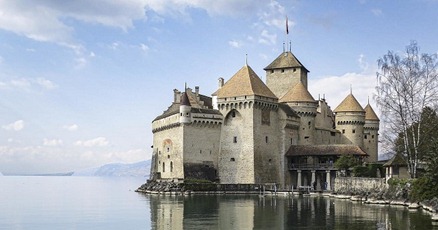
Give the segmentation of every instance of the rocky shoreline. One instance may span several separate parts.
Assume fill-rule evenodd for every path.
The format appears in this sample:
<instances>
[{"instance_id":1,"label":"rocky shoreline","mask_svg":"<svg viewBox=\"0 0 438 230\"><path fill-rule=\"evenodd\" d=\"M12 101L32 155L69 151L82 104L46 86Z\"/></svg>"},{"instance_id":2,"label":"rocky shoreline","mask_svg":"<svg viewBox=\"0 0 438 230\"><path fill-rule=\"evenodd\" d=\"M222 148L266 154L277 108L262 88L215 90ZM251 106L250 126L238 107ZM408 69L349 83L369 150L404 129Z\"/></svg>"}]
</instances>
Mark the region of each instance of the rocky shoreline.
<instances>
[{"instance_id":1,"label":"rocky shoreline","mask_svg":"<svg viewBox=\"0 0 438 230\"><path fill-rule=\"evenodd\" d=\"M335 191L331 192L327 191L321 192L285 191L276 191L268 190L263 192L263 196L283 196L304 195L317 196L321 195L337 199L347 199L353 202L363 202L364 204L377 205L404 206L411 210L423 209L431 214L432 221L438 221L438 198L436 198L419 202L413 202L408 199L409 188L401 186L397 186L389 189L387 187L376 190L372 192L356 191L354 193L347 191ZM213 195L235 194L256 195L261 195L261 185L234 185L230 186L215 184L192 184L172 182L166 182L148 181L148 183L142 185L135 191L141 193L163 195L184 195L184 196L196 194Z\"/></svg>"}]
</instances>

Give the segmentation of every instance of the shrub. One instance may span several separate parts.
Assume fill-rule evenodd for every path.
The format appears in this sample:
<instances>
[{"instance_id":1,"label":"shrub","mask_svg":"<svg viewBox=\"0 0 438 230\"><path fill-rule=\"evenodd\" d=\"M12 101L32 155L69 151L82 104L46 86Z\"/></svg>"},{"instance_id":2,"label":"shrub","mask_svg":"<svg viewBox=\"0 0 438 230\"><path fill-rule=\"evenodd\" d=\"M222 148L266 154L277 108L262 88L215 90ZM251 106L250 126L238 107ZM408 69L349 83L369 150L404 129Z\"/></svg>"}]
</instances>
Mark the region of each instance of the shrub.
<instances>
[{"instance_id":1,"label":"shrub","mask_svg":"<svg viewBox=\"0 0 438 230\"><path fill-rule=\"evenodd\" d=\"M413 201L420 201L432 199L435 197L438 197L438 181L428 177L422 177L415 180L414 181L412 185L412 191L410 195L410 199Z\"/></svg>"}]
</instances>

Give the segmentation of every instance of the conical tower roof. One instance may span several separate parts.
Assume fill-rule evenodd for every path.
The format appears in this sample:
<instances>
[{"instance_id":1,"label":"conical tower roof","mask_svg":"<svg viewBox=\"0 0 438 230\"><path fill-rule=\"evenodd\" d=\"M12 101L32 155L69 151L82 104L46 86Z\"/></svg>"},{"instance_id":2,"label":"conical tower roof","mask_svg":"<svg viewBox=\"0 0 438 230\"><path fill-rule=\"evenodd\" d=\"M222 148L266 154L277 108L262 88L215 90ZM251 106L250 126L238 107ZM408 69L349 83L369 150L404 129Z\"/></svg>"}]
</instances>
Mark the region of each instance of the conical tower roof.
<instances>
[{"instance_id":1,"label":"conical tower roof","mask_svg":"<svg viewBox=\"0 0 438 230\"><path fill-rule=\"evenodd\" d=\"M217 97L220 98L232 97L254 95L272 98L278 99L267 86L263 82L252 69L252 68L247 65L245 65L230 79L217 91Z\"/></svg>"},{"instance_id":2,"label":"conical tower roof","mask_svg":"<svg viewBox=\"0 0 438 230\"><path fill-rule=\"evenodd\" d=\"M377 115L369 103L368 103L364 109L365 111L365 120L376 121L380 121Z\"/></svg>"},{"instance_id":3,"label":"conical tower roof","mask_svg":"<svg viewBox=\"0 0 438 230\"><path fill-rule=\"evenodd\" d=\"M302 68L307 72L309 72L299 60L294 56L292 52L289 51L285 52L284 52L277 57L273 62L263 69L266 70L280 69L291 68Z\"/></svg>"},{"instance_id":4,"label":"conical tower roof","mask_svg":"<svg viewBox=\"0 0 438 230\"><path fill-rule=\"evenodd\" d=\"M191 106L190 99L188 97L187 92L184 92L181 97L180 102L181 105L190 106Z\"/></svg>"},{"instance_id":5,"label":"conical tower roof","mask_svg":"<svg viewBox=\"0 0 438 230\"><path fill-rule=\"evenodd\" d=\"M364 110L352 93L350 93L338 106L334 111L335 112L365 112Z\"/></svg>"},{"instance_id":6,"label":"conical tower roof","mask_svg":"<svg viewBox=\"0 0 438 230\"><path fill-rule=\"evenodd\" d=\"M300 82L297 84L286 93L279 101L280 102L315 102L315 100L310 93L306 88L302 82Z\"/></svg>"}]
</instances>

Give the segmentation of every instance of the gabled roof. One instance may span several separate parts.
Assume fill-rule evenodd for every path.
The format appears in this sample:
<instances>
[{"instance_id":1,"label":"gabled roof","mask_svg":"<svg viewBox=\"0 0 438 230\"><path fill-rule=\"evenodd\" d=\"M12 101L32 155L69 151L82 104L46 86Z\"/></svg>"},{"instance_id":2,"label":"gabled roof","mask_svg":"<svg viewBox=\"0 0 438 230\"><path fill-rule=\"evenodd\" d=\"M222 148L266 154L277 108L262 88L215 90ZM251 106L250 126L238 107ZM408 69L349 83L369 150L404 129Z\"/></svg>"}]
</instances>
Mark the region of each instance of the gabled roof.
<instances>
[{"instance_id":1,"label":"gabled roof","mask_svg":"<svg viewBox=\"0 0 438 230\"><path fill-rule=\"evenodd\" d=\"M365 112L364 110L355 97L350 93L338 106L334 111L335 112Z\"/></svg>"},{"instance_id":2,"label":"gabled roof","mask_svg":"<svg viewBox=\"0 0 438 230\"><path fill-rule=\"evenodd\" d=\"M368 154L363 151L360 147L353 145L292 145L286 153L285 156L314 156L318 155L318 156L322 155L331 156L350 155L367 156Z\"/></svg>"},{"instance_id":3,"label":"gabled roof","mask_svg":"<svg viewBox=\"0 0 438 230\"><path fill-rule=\"evenodd\" d=\"M277 57L273 62L263 69L266 70L280 69L291 68L302 68L307 72L309 72L299 60L294 56L292 52L289 51L285 52L284 52Z\"/></svg>"},{"instance_id":4,"label":"gabled roof","mask_svg":"<svg viewBox=\"0 0 438 230\"><path fill-rule=\"evenodd\" d=\"M380 121L378 117L369 103L368 103L364 109L365 111L365 120L376 121Z\"/></svg>"},{"instance_id":5,"label":"gabled roof","mask_svg":"<svg viewBox=\"0 0 438 230\"><path fill-rule=\"evenodd\" d=\"M315 100L309 92L301 81L297 84L286 93L283 97L279 99L279 102L316 102Z\"/></svg>"},{"instance_id":6,"label":"gabled roof","mask_svg":"<svg viewBox=\"0 0 438 230\"><path fill-rule=\"evenodd\" d=\"M383 165L384 167L395 166L407 166L406 160L404 158L401 154L395 154L390 160Z\"/></svg>"},{"instance_id":7,"label":"gabled roof","mask_svg":"<svg viewBox=\"0 0 438 230\"><path fill-rule=\"evenodd\" d=\"M267 86L263 82L252 69L252 68L247 65L245 65L230 79L217 91L217 97L220 98L244 96L254 95L272 98L278 99Z\"/></svg>"}]
</instances>

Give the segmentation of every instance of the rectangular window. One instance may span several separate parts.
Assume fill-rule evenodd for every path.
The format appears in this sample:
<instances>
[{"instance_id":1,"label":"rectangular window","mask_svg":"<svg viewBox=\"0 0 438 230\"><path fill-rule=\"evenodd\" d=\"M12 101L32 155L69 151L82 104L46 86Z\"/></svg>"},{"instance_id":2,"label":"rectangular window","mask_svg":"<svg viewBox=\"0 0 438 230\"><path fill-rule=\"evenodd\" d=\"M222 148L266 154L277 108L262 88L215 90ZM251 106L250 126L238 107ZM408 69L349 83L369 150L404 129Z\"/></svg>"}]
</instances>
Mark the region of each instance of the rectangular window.
<instances>
[{"instance_id":1,"label":"rectangular window","mask_svg":"<svg viewBox=\"0 0 438 230\"><path fill-rule=\"evenodd\" d=\"M354 130L353 128L352 133L355 133L355 129Z\"/></svg>"},{"instance_id":2,"label":"rectangular window","mask_svg":"<svg viewBox=\"0 0 438 230\"><path fill-rule=\"evenodd\" d=\"M233 143L237 143L237 136L234 136L233 139Z\"/></svg>"},{"instance_id":3,"label":"rectangular window","mask_svg":"<svg viewBox=\"0 0 438 230\"><path fill-rule=\"evenodd\" d=\"M268 143L268 136L265 137L265 142Z\"/></svg>"}]
</instances>

